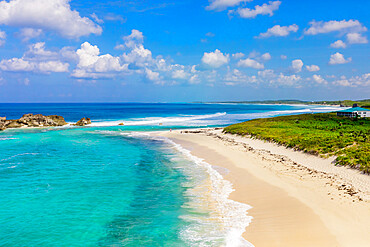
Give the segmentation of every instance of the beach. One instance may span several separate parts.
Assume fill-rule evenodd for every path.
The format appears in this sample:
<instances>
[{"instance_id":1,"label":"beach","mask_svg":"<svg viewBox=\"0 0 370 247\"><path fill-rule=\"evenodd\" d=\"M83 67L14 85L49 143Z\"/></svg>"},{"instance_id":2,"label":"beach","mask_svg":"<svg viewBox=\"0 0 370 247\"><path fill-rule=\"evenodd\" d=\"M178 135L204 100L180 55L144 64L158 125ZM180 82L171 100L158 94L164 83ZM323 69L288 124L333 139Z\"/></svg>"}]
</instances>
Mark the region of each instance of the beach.
<instances>
[{"instance_id":1,"label":"beach","mask_svg":"<svg viewBox=\"0 0 370 247\"><path fill-rule=\"evenodd\" d=\"M206 129L202 130L181 130L156 132L151 135L167 137L217 169L226 168L229 172L223 174L224 178L232 183L235 191L231 193L230 199L247 204L253 207L246 213L254 218L242 236L256 246L368 246L370 239L369 231L370 227L370 176L350 168L334 166L332 158L326 159L281 147L275 144L249 138L223 134L221 129Z\"/></svg>"}]
</instances>

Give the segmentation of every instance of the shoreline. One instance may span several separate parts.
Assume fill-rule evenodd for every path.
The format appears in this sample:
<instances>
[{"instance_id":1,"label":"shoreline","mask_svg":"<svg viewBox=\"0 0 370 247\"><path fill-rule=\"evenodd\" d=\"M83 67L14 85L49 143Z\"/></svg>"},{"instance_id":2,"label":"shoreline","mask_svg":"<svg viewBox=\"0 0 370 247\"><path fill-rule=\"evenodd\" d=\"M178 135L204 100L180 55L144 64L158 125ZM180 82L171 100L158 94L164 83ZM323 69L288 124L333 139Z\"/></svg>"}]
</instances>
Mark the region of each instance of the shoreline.
<instances>
[{"instance_id":1,"label":"shoreline","mask_svg":"<svg viewBox=\"0 0 370 247\"><path fill-rule=\"evenodd\" d=\"M330 159L324 159L258 140L224 134L220 130L208 129L176 130L170 132L151 132L152 135L166 137L190 151L192 155L201 158L211 165L228 169L229 173L223 177L232 183L235 191L230 194L230 199L253 206L247 213L254 218L243 234L246 240L257 246L367 246L370 240L367 230L370 226L370 190L370 176L362 174L354 169L333 166Z\"/></svg>"}]
</instances>

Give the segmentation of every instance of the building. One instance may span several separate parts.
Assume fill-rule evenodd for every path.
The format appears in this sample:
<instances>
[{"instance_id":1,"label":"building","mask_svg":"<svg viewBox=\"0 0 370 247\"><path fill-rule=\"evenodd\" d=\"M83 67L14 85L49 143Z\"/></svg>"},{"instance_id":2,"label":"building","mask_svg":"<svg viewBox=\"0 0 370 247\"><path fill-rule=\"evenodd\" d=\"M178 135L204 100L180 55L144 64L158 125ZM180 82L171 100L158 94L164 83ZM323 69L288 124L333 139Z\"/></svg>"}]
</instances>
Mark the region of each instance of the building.
<instances>
[{"instance_id":1,"label":"building","mask_svg":"<svg viewBox=\"0 0 370 247\"><path fill-rule=\"evenodd\" d=\"M370 117L370 110L365 108L357 107L354 106L354 107L344 110L340 111L337 112L337 116L342 116L354 118L355 117Z\"/></svg>"}]
</instances>

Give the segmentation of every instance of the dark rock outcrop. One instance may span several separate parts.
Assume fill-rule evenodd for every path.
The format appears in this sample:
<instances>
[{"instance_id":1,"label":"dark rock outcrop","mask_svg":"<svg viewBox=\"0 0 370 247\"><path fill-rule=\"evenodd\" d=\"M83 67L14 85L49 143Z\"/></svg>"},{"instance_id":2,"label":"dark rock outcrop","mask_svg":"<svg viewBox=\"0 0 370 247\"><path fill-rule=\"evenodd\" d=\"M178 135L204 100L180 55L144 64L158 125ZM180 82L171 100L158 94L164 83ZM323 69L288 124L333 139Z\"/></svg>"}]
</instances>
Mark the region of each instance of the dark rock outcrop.
<instances>
[{"instance_id":1,"label":"dark rock outcrop","mask_svg":"<svg viewBox=\"0 0 370 247\"><path fill-rule=\"evenodd\" d=\"M75 124L73 125L78 126L84 126L90 124L91 124L91 122L90 118L85 118L85 117L80 120Z\"/></svg>"},{"instance_id":2,"label":"dark rock outcrop","mask_svg":"<svg viewBox=\"0 0 370 247\"><path fill-rule=\"evenodd\" d=\"M63 117L55 115L47 116L45 116L41 114L24 114L20 119L14 120L7 120L4 117L0 118L0 130L4 130L7 128L11 128L30 127L45 127L58 126L62 126L67 124L64 119Z\"/></svg>"}]
</instances>

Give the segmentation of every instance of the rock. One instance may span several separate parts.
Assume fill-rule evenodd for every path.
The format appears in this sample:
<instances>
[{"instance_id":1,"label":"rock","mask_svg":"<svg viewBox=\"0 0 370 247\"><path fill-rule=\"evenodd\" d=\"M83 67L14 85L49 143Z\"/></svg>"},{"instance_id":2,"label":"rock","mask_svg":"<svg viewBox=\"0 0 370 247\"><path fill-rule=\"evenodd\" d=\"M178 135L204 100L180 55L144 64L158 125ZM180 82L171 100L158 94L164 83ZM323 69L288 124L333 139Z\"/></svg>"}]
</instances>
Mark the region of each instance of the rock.
<instances>
[{"instance_id":1,"label":"rock","mask_svg":"<svg viewBox=\"0 0 370 247\"><path fill-rule=\"evenodd\" d=\"M19 120L10 120L6 122L5 127L8 128L19 128L25 126L25 124L22 124L24 123L17 121Z\"/></svg>"},{"instance_id":2,"label":"rock","mask_svg":"<svg viewBox=\"0 0 370 247\"><path fill-rule=\"evenodd\" d=\"M75 124L73 125L78 126L84 126L90 124L91 124L91 122L90 118L85 118L85 117L80 120Z\"/></svg>"},{"instance_id":3,"label":"rock","mask_svg":"<svg viewBox=\"0 0 370 247\"><path fill-rule=\"evenodd\" d=\"M6 121L6 117L0 117L0 121Z\"/></svg>"},{"instance_id":4,"label":"rock","mask_svg":"<svg viewBox=\"0 0 370 247\"><path fill-rule=\"evenodd\" d=\"M117 125L123 126L124 124L125 123L120 123Z\"/></svg>"},{"instance_id":5,"label":"rock","mask_svg":"<svg viewBox=\"0 0 370 247\"><path fill-rule=\"evenodd\" d=\"M43 127L58 126L62 126L67 124L64 119L63 117L54 115L50 116L45 116L41 114L35 114L37 115L29 114L24 114L20 119L14 120L6 120L6 118L1 118L0 121L0 130L3 130L7 128L11 128L30 127Z\"/></svg>"}]
</instances>

